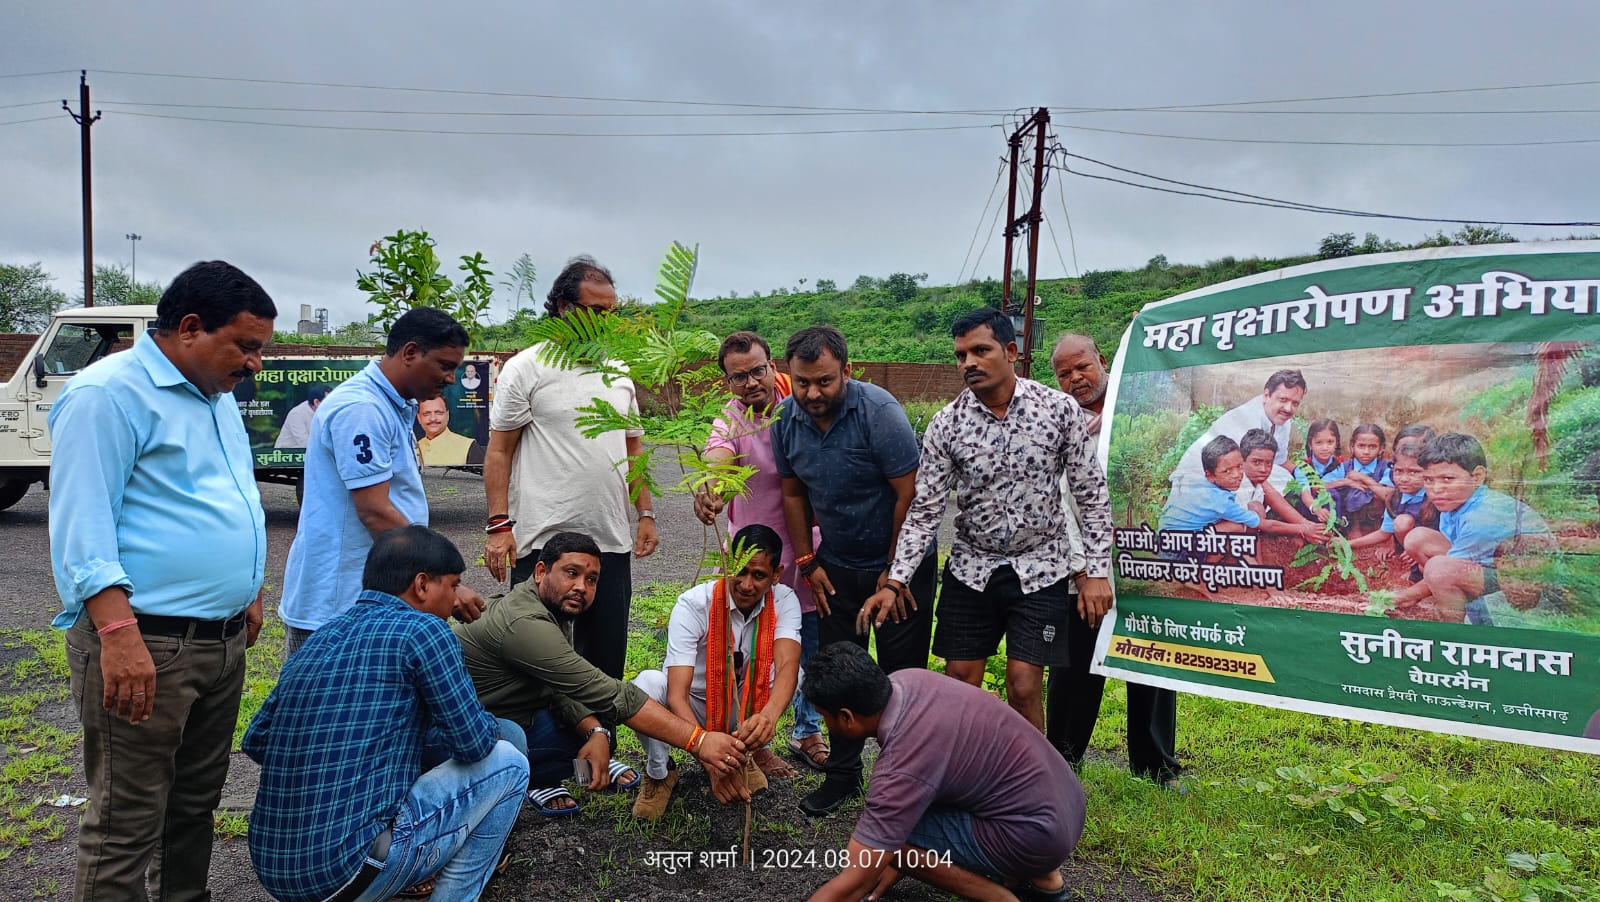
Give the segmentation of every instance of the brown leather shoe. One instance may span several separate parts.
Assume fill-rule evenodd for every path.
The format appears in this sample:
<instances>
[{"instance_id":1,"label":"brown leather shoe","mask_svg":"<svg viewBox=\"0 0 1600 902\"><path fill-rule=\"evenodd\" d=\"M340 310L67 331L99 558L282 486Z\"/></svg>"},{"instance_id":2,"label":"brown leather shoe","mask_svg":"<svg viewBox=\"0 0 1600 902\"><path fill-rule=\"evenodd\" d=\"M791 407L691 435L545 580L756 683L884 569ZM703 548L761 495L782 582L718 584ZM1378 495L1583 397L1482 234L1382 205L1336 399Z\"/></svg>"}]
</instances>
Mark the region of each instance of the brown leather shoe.
<instances>
[{"instance_id":1,"label":"brown leather shoe","mask_svg":"<svg viewBox=\"0 0 1600 902\"><path fill-rule=\"evenodd\" d=\"M670 801L673 790L680 776L675 763L669 759L668 772L665 778L657 780L646 773L642 775L643 782L632 809L633 816L638 819L652 821L659 819L664 813Z\"/></svg>"},{"instance_id":2,"label":"brown leather shoe","mask_svg":"<svg viewBox=\"0 0 1600 902\"><path fill-rule=\"evenodd\" d=\"M820 771L825 765L831 752L828 743L821 733L806 736L803 740L797 739L791 739L788 743L789 750L811 769Z\"/></svg>"},{"instance_id":3,"label":"brown leather shoe","mask_svg":"<svg viewBox=\"0 0 1600 902\"><path fill-rule=\"evenodd\" d=\"M754 752L752 756L757 766L768 778L776 780L789 780L799 776L799 771L791 764L776 754L768 747L761 747Z\"/></svg>"}]
</instances>

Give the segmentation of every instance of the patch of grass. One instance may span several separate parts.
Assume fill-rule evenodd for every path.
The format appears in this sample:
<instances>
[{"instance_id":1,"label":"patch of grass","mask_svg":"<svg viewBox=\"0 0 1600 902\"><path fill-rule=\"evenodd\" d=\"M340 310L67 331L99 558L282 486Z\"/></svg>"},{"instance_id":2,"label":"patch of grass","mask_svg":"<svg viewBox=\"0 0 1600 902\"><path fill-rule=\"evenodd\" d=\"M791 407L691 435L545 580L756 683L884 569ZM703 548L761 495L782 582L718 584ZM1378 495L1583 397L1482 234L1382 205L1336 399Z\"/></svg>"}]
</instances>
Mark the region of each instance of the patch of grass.
<instances>
[{"instance_id":1,"label":"patch of grass","mask_svg":"<svg viewBox=\"0 0 1600 902\"><path fill-rule=\"evenodd\" d=\"M32 650L14 661L0 678L6 690L0 697L0 748L4 749L5 764L0 765L0 862L37 841L53 841L64 835L67 817L75 816L77 809L57 809L43 804L44 800L61 794L61 788L72 771L69 759L78 744L78 735L51 724L37 714L42 707L63 702L69 695L69 673L66 661L64 639L58 631L48 630L0 630L0 646Z\"/></svg>"},{"instance_id":2,"label":"patch of grass","mask_svg":"<svg viewBox=\"0 0 1600 902\"><path fill-rule=\"evenodd\" d=\"M1196 899L1319 899L1408 900L1439 898L1441 883L1458 890L1491 883L1502 886L1507 856L1546 861L1552 869L1569 860L1572 870L1558 874L1510 870L1509 877L1561 879L1600 899L1600 800L1591 789L1600 778L1600 760L1592 756L1333 719L1187 695L1180 698L1179 737L1189 795L1166 792L1093 754L1080 771L1089 799L1087 826L1077 854L1088 861L1135 869ZM1109 685L1093 748L1123 750L1125 695L1119 683Z\"/></svg>"},{"instance_id":3,"label":"patch of grass","mask_svg":"<svg viewBox=\"0 0 1600 902\"><path fill-rule=\"evenodd\" d=\"M254 645L246 653L246 676L232 743L232 750L238 751L245 730L275 685L282 662L285 637L284 623L278 617L268 615Z\"/></svg>"},{"instance_id":4,"label":"patch of grass","mask_svg":"<svg viewBox=\"0 0 1600 902\"><path fill-rule=\"evenodd\" d=\"M245 836L248 832L248 815L240 813L228 812L218 812L214 817L214 835L226 839L233 839Z\"/></svg>"}]
</instances>

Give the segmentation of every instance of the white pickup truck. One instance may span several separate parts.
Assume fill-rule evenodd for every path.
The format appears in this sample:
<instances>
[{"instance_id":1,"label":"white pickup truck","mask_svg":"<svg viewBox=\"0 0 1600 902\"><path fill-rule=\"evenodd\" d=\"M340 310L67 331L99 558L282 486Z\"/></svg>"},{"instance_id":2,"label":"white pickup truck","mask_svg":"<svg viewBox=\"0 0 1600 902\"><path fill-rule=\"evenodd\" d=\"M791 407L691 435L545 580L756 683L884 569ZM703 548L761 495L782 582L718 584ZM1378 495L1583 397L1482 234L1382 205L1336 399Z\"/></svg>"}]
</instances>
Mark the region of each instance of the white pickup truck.
<instances>
[{"instance_id":1,"label":"white pickup truck","mask_svg":"<svg viewBox=\"0 0 1600 902\"><path fill-rule=\"evenodd\" d=\"M51 445L47 415L68 380L93 362L147 339L156 322L156 307L131 305L59 310L7 383L0 384L0 511L17 503L34 483L48 482ZM328 390L362 369L373 356L371 352L324 350L308 345L278 350L269 344L262 372L234 389L251 439L257 480L299 485L304 456L304 437L312 412ZM446 391L443 415L431 401L416 429L422 463L431 466L473 466L481 463L482 449L486 445L489 394L499 367L493 359L473 359L463 362L455 385Z\"/></svg>"}]
</instances>

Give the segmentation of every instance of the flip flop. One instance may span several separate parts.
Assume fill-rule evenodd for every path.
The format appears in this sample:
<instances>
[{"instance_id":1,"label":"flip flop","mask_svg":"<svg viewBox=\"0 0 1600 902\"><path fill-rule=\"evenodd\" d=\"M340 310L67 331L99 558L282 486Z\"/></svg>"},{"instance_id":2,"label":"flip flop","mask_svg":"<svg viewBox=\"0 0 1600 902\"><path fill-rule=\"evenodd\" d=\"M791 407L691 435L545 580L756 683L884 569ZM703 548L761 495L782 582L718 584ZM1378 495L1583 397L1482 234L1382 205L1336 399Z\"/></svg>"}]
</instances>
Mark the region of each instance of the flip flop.
<instances>
[{"instance_id":1,"label":"flip flop","mask_svg":"<svg viewBox=\"0 0 1600 902\"><path fill-rule=\"evenodd\" d=\"M813 770L820 771L825 765L831 751L827 742L819 732L803 739L790 739L787 745L790 752L797 756L801 762Z\"/></svg>"},{"instance_id":2,"label":"flip flop","mask_svg":"<svg viewBox=\"0 0 1600 902\"><path fill-rule=\"evenodd\" d=\"M577 814L581 811L581 807L571 793L563 787L557 786L543 789L532 789L528 791L527 796L528 801L540 815L550 818L563 817ZM571 799L574 803L571 807L559 808L551 807L549 803L560 798Z\"/></svg>"},{"instance_id":3,"label":"flip flop","mask_svg":"<svg viewBox=\"0 0 1600 902\"><path fill-rule=\"evenodd\" d=\"M608 769L610 780L610 788L618 792L627 792L638 788L642 779L639 771L615 759L611 759ZM626 782L621 780L622 775L631 771L635 774L633 780Z\"/></svg>"}]
</instances>

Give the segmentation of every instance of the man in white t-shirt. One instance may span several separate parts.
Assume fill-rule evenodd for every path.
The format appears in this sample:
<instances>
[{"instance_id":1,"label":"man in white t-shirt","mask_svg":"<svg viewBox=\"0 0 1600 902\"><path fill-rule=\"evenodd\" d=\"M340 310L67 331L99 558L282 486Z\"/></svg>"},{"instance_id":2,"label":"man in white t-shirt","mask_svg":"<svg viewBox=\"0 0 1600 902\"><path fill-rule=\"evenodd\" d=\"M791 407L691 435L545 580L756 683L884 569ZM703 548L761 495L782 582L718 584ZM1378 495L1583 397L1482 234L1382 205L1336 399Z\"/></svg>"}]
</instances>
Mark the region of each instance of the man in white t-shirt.
<instances>
[{"instance_id":1,"label":"man in white t-shirt","mask_svg":"<svg viewBox=\"0 0 1600 902\"><path fill-rule=\"evenodd\" d=\"M630 556L651 555L658 543L651 497L641 475L634 475L627 459L642 452L641 431L610 432L588 439L576 428L577 410L602 398L619 411L638 413L635 387L630 379L579 368L563 369L540 360L543 345L534 345L511 358L501 370L490 410L490 437L482 468L489 511L485 562L496 580L508 579L513 586L530 577L546 539L560 531L578 531L593 537L602 552L601 576L592 606L575 624L574 647L601 671L619 680L623 675L631 592ZM547 316L565 316L578 307L605 315L618 305L612 275L588 256L575 257L554 281L546 305ZM639 512L636 532L629 519L630 486L636 494L633 506Z\"/></svg>"},{"instance_id":2,"label":"man in white t-shirt","mask_svg":"<svg viewBox=\"0 0 1600 902\"><path fill-rule=\"evenodd\" d=\"M714 732L729 732L753 753L742 772L711 776L712 791L724 803L739 797L739 780L752 792L767 788L761 759L775 757L767 746L774 736L778 720L791 701L799 679L801 612L795 592L778 581L784 544L772 527L753 523L740 529L731 540L733 550L753 549L755 553L738 574L703 583L680 595L669 620L664 670L643 670L632 683L680 718ZM656 821L665 811L678 776L667 743L640 734L647 756L646 777L633 811L635 817Z\"/></svg>"},{"instance_id":3,"label":"man in white t-shirt","mask_svg":"<svg viewBox=\"0 0 1600 902\"><path fill-rule=\"evenodd\" d=\"M283 424L275 441L274 448L306 448L309 440L311 423L315 411L329 393L329 387L314 384L307 392L306 399L294 407L286 414Z\"/></svg>"}]
</instances>

